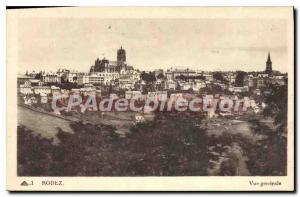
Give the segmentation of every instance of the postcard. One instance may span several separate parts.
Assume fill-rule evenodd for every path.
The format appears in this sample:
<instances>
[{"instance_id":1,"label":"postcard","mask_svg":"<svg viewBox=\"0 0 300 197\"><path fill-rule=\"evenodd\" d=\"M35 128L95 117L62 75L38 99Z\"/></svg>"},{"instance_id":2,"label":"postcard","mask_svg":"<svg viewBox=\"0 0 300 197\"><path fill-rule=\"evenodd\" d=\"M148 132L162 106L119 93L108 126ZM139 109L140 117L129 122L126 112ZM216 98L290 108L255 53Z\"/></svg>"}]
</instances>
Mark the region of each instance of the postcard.
<instances>
[{"instance_id":1,"label":"postcard","mask_svg":"<svg viewBox=\"0 0 300 197\"><path fill-rule=\"evenodd\" d=\"M294 7L49 7L51 8L7 9L7 190L12 191L294 191Z\"/></svg>"}]
</instances>

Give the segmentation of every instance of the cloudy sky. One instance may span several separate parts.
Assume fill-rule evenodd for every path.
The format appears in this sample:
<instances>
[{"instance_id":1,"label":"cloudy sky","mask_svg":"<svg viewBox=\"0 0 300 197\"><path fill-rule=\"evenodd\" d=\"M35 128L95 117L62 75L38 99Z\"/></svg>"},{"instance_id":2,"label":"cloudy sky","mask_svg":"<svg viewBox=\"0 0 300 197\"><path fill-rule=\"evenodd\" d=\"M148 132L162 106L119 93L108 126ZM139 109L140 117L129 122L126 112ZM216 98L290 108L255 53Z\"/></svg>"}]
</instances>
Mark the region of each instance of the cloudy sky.
<instances>
[{"instance_id":1,"label":"cloudy sky","mask_svg":"<svg viewBox=\"0 0 300 197\"><path fill-rule=\"evenodd\" d=\"M95 59L105 57L111 60L116 60L116 50L122 45L126 50L128 63L139 69L146 70L161 68L166 69L172 67L192 68L204 70L264 70L268 52L270 51L274 70L287 71L287 25L285 19L263 19L259 18L245 19L169 19L129 19L53 18L24 18L18 22L18 56L19 72L35 70L50 70L55 71L60 68L67 68L82 71L88 71Z\"/></svg>"}]
</instances>

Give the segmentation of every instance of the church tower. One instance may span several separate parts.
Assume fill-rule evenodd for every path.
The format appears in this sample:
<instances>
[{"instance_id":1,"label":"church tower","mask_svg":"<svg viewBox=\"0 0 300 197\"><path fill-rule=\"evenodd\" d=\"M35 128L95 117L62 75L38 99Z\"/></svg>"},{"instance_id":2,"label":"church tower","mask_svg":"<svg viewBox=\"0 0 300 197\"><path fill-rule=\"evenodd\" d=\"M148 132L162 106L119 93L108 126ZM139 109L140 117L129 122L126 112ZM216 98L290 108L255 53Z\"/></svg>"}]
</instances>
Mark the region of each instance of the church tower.
<instances>
[{"instance_id":1,"label":"church tower","mask_svg":"<svg viewBox=\"0 0 300 197\"><path fill-rule=\"evenodd\" d=\"M126 52L122 47L121 45L121 48L117 50L117 68L119 69L116 69L120 72L121 70L125 70L127 69L126 62Z\"/></svg>"},{"instance_id":2,"label":"church tower","mask_svg":"<svg viewBox=\"0 0 300 197\"><path fill-rule=\"evenodd\" d=\"M273 73L272 72L272 62L270 57L270 53L268 53L268 58L266 64L266 68L265 72L269 74Z\"/></svg>"},{"instance_id":3,"label":"church tower","mask_svg":"<svg viewBox=\"0 0 300 197\"><path fill-rule=\"evenodd\" d=\"M120 62L126 62L126 52L122 47L122 45L120 49L118 49L117 54L117 61Z\"/></svg>"}]
</instances>

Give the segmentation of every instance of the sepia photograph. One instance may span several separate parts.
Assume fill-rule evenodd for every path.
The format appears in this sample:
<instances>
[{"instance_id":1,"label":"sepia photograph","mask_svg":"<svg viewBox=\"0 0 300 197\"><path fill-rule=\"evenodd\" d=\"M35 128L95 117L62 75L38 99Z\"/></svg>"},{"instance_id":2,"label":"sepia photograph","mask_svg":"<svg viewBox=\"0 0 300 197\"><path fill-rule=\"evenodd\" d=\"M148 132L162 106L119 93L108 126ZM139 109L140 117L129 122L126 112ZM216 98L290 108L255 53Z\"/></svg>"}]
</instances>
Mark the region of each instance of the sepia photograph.
<instances>
[{"instance_id":1,"label":"sepia photograph","mask_svg":"<svg viewBox=\"0 0 300 197\"><path fill-rule=\"evenodd\" d=\"M62 8L51 8L7 9L7 159L7 190L41 191L177 191L294 191L294 7L84 7Z\"/></svg>"}]
</instances>

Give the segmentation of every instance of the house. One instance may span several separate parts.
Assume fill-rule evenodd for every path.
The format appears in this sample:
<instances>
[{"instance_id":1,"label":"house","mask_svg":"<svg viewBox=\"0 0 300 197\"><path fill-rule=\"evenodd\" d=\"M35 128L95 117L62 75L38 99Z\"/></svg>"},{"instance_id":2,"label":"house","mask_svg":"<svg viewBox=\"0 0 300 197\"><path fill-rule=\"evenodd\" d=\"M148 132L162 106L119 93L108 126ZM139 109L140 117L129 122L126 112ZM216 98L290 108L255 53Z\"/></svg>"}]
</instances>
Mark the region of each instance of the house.
<instances>
[{"instance_id":1,"label":"house","mask_svg":"<svg viewBox=\"0 0 300 197\"><path fill-rule=\"evenodd\" d=\"M54 94L60 93L60 88L55 86L51 86L51 93Z\"/></svg>"},{"instance_id":2,"label":"house","mask_svg":"<svg viewBox=\"0 0 300 197\"><path fill-rule=\"evenodd\" d=\"M229 87L228 90L235 93L239 93L248 92L249 91L249 87L247 86L243 86L245 87Z\"/></svg>"},{"instance_id":3,"label":"house","mask_svg":"<svg viewBox=\"0 0 300 197\"><path fill-rule=\"evenodd\" d=\"M202 75L205 79L206 81L211 82L213 81L213 77L212 73L203 73Z\"/></svg>"},{"instance_id":4,"label":"house","mask_svg":"<svg viewBox=\"0 0 300 197\"><path fill-rule=\"evenodd\" d=\"M32 104L31 99L30 97L26 96L23 97L24 100L24 104L29 105L31 105Z\"/></svg>"},{"instance_id":5,"label":"house","mask_svg":"<svg viewBox=\"0 0 300 197\"><path fill-rule=\"evenodd\" d=\"M284 76L274 76L271 81L272 84L285 85L286 83L287 78Z\"/></svg>"},{"instance_id":6,"label":"house","mask_svg":"<svg viewBox=\"0 0 300 197\"><path fill-rule=\"evenodd\" d=\"M206 86L205 82L201 81L195 81L197 82L193 83L192 87L193 91L198 91L202 88L206 87Z\"/></svg>"},{"instance_id":7,"label":"house","mask_svg":"<svg viewBox=\"0 0 300 197\"><path fill-rule=\"evenodd\" d=\"M38 102L36 98L37 97L31 96L33 97L30 97L32 105L33 104L37 104Z\"/></svg>"},{"instance_id":8,"label":"house","mask_svg":"<svg viewBox=\"0 0 300 197\"><path fill-rule=\"evenodd\" d=\"M134 83L130 82L125 82L127 83L122 82L124 83L120 83L119 86L121 89L125 89L129 90L134 89Z\"/></svg>"},{"instance_id":9,"label":"house","mask_svg":"<svg viewBox=\"0 0 300 197\"><path fill-rule=\"evenodd\" d=\"M48 73L42 73L42 81L46 83L61 83L61 76L60 76L55 73L52 72Z\"/></svg>"},{"instance_id":10,"label":"house","mask_svg":"<svg viewBox=\"0 0 300 197\"><path fill-rule=\"evenodd\" d=\"M25 83L20 85L19 88L20 93L24 94L25 95L33 94L33 91L31 86L29 82L28 84L28 80L26 84L26 81Z\"/></svg>"},{"instance_id":11,"label":"house","mask_svg":"<svg viewBox=\"0 0 300 197\"><path fill-rule=\"evenodd\" d=\"M83 94L85 96L92 95L96 95L96 88L88 87L82 87L84 88L80 88L79 92Z\"/></svg>"},{"instance_id":12,"label":"house","mask_svg":"<svg viewBox=\"0 0 300 197\"><path fill-rule=\"evenodd\" d=\"M191 83L185 82L187 83L183 83L182 86L182 90L188 90L192 88L192 87Z\"/></svg>"},{"instance_id":13,"label":"house","mask_svg":"<svg viewBox=\"0 0 300 197\"><path fill-rule=\"evenodd\" d=\"M163 84L162 83L163 80L161 79L157 79L155 83L157 85Z\"/></svg>"},{"instance_id":14,"label":"house","mask_svg":"<svg viewBox=\"0 0 300 197\"><path fill-rule=\"evenodd\" d=\"M250 88L254 87L255 83L254 85L254 79L253 75L246 75L244 79L244 86L248 86Z\"/></svg>"},{"instance_id":15,"label":"house","mask_svg":"<svg viewBox=\"0 0 300 197\"><path fill-rule=\"evenodd\" d=\"M189 78L194 77L198 75L199 74L195 73L197 72L188 68L186 69L175 68L171 68L167 70L165 74L168 80L175 80L181 77L184 77Z\"/></svg>"},{"instance_id":16,"label":"house","mask_svg":"<svg viewBox=\"0 0 300 197\"><path fill-rule=\"evenodd\" d=\"M51 87L49 86L37 86L33 87L34 94L47 94L47 95L51 93Z\"/></svg>"},{"instance_id":17,"label":"house","mask_svg":"<svg viewBox=\"0 0 300 197\"><path fill-rule=\"evenodd\" d=\"M135 115L135 123L140 123L145 122L145 120L144 116L138 113L138 114Z\"/></svg>"},{"instance_id":18,"label":"house","mask_svg":"<svg viewBox=\"0 0 300 197\"><path fill-rule=\"evenodd\" d=\"M177 83L176 82L172 80L168 80L165 84L165 88L168 90L176 90L177 86Z\"/></svg>"},{"instance_id":19,"label":"house","mask_svg":"<svg viewBox=\"0 0 300 197\"><path fill-rule=\"evenodd\" d=\"M60 70L57 72L58 76L61 76L61 78L63 81L72 83L77 82L77 78L78 72L76 71L71 71L66 69L62 69L60 72Z\"/></svg>"},{"instance_id":20,"label":"house","mask_svg":"<svg viewBox=\"0 0 300 197\"><path fill-rule=\"evenodd\" d=\"M29 82L31 86L41 86L44 84L38 79L30 79Z\"/></svg>"},{"instance_id":21,"label":"house","mask_svg":"<svg viewBox=\"0 0 300 197\"><path fill-rule=\"evenodd\" d=\"M23 84L27 81L32 80L30 79L34 79L35 78L27 75L19 75L17 78L17 83L18 85Z\"/></svg>"},{"instance_id":22,"label":"house","mask_svg":"<svg viewBox=\"0 0 300 197\"><path fill-rule=\"evenodd\" d=\"M78 73L77 79L77 83L80 84L86 84L90 83L89 79L89 75L85 73L80 73L79 75Z\"/></svg>"},{"instance_id":23,"label":"house","mask_svg":"<svg viewBox=\"0 0 300 197\"><path fill-rule=\"evenodd\" d=\"M46 104L48 101L48 99L47 94L42 93L41 95L40 93L40 101L42 104Z\"/></svg>"}]
</instances>

